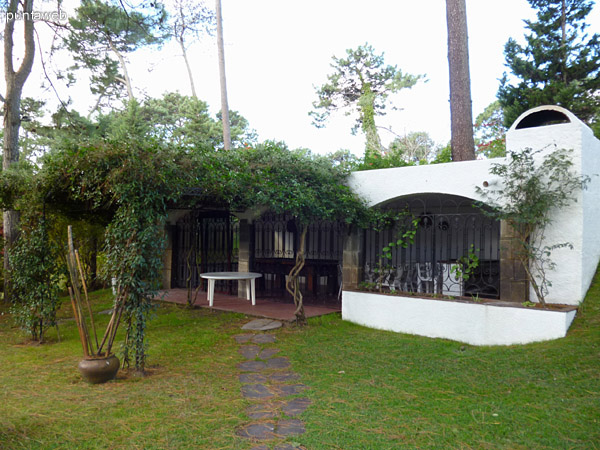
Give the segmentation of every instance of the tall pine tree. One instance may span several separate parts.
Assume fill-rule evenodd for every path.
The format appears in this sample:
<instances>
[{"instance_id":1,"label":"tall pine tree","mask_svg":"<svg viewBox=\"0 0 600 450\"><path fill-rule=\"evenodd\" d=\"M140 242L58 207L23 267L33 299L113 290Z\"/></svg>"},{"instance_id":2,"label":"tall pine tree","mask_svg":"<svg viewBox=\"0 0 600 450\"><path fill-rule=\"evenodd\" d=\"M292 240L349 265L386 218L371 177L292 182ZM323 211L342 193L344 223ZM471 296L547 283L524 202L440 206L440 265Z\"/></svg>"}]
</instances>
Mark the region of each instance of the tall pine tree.
<instances>
[{"instance_id":1,"label":"tall pine tree","mask_svg":"<svg viewBox=\"0 0 600 450\"><path fill-rule=\"evenodd\" d=\"M448 40L448 51L450 92L451 130L451 149L453 161L475 160L473 129L473 123L469 65L466 0L446 0Z\"/></svg>"},{"instance_id":2,"label":"tall pine tree","mask_svg":"<svg viewBox=\"0 0 600 450\"><path fill-rule=\"evenodd\" d=\"M527 44L523 47L511 38L505 46L506 62L514 77L504 74L497 96L504 110L505 125L510 126L525 110L545 104L556 104L567 108L590 126L595 129L596 135L600 135L600 72L600 36L596 33L591 37L586 33L587 26L585 19L592 10L594 2L590 0L528 0L531 6L537 10L537 21L525 20L526 26L531 32L525 36ZM518 80L513 84L512 79Z\"/></svg>"}]
</instances>

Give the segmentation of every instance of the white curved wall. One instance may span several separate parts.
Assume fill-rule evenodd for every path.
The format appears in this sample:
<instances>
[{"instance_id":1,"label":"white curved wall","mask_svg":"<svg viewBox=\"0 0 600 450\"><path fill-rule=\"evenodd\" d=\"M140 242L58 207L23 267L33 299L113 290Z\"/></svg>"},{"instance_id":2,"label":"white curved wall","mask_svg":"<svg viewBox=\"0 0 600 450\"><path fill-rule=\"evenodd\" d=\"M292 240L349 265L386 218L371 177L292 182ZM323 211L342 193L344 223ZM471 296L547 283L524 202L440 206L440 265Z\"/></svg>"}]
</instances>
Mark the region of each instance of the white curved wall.
<instances>
[{"instance_id":1,"label":"white curved wall","mask_svg":"<svg viewBox=\"0 0 600 450\"><path fill-rule=\"evenodd\" d=\"M484 181L493 182L488 172L491 164L502 160L491 160L480 160L449 163L354 172L349 179L350 187L365 198L371 206L377 205L404 196L427 193L438 193L455 195L482 201L475 193L475 186L483 186Z\"/></svg>"},{"instance_id":2,"label":"white curved wall","mask_svg":"<svg viewBox=\"0 0 600 450\"><path fill-rule=\"evenodd\" d=\"M590 183L588 188L582 194L583 199L582 206L584 212L583 219L583 237L582 258L581 262L582 270L581 288L583 293L587 292L596 271L600 257L600 141L593 134L589 128L583 133L582 140L582 174L590 177Z\"/></svg>"},{"instance_id":3,"label":"white curved wall","mask_svg":"<svg viewBox=\"0 0 600 450\"><path fill-rule=\"evenodd\" d=\"M598 231L600 222L600 141L594 137L592 130L569 111L557 106L542 106L528 111L517 119L507 134L507 150L516 151L526 148L543 151L541 155L560 149L572 150L573 171L578 175L589 175L591 179L587 189L578 193L576 201L566 208L552 212L553 223L547 228L544 245L570 242L574 248L555 249L552 253L552 259L556 265L555 269L547 272L551 283L547 300L552 303L579 304L584 298L595 273L600 255L600 239ZM521 118L544 109L550 109L562 112L572 122L522 129L515 129ZM535 299L535 294L531 290L530 297Z\"/></svg>"}]
</instances>

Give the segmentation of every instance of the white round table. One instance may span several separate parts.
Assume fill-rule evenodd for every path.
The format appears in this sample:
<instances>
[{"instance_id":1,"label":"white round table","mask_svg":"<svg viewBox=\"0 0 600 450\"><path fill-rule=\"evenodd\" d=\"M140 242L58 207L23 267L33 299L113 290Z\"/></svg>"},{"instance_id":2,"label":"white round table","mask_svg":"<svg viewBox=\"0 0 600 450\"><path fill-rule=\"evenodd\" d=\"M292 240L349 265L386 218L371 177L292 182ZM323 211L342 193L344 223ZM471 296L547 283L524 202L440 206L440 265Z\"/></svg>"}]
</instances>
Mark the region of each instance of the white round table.
<instances>
[{"instance_id":1,"label":"white round table","mask_svg":"<svg viewBox=\"0 0 600 450\"><path fill-rule=\"evenodd\" d=\"M210 272L200 274L200 277L208 280L208 285L207 296L210 308L213 306L214 298L214 294L215 280L246 280L246 296L247 300L251 300L253 307L255 304L255 280L263 275L259 273L249 272Z\"/></svg>"}]
</instances>

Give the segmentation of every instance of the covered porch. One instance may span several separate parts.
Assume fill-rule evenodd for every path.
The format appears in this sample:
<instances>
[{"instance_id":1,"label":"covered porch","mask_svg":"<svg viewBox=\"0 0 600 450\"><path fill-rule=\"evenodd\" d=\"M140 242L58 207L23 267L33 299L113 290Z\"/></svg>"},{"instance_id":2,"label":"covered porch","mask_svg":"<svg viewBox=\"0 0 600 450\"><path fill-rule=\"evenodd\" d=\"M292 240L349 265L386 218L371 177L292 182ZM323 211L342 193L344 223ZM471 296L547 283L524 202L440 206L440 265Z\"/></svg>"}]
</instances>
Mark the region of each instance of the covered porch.
<instances>
[{"instance_id":1,"label":"covered porch","mask_svg":"<svg viewBox=\"0 0 600 450\"><path fill-rule=\"evenodd\" d=\"M195 289L200 286L201 292L206 292L207 282L201 278L201 274L212 272L254 272L262 274L256 281L256 294L259 300L267 300L271 303L286 303L293 314L294 309L292 297L285 289L287 276L294 264L300 241L300 232L294 219L288 215L257 211L241 212L212 209L172 209L169 214L166 230L168 244L163 259L163 289L186 292L188 288ZM306 237L305 265L299 275L299 283L304 299L304 305L335 311L341 311L341 293L342 275L341 264L343 244L343 224L337 222L315 221L309 225ZM216 280L214 293L235 299L244 293L238 291L238 281ZM215 297L215 307L220 307L216 304L219 297ZM206 293L201 301L206 302ZM240 312L252 314L249 310ZM174 296L179 299L181 293ZM184 294L182 303L186 303Z\"/></svg>"},{"instance_id":2,"label":"covered porch","mask_svg":"<svg viewBox=\"0 0 600 450\"><path fill-rule=\"evenodd\" d=\"M261 317L285 321L292 321L296 319L294 314L295 308L293 303L281 300L277 301L271 298L267 299L259 297L256 300L256 305L252 306L250 301L240 297L219 292L215 292L214 303L212 309L216 310L239 313L257 317ZM187 302L187 289L179 289L168 289L160 291L157 300L185 305ZM307 318L325 315L341 311L341 306L331 305L324 306L310 305L305 304L305 313ZM201 290L198 294L194 307L210 308L207 299L207 293Z\"/></svg>"}]
</instances>

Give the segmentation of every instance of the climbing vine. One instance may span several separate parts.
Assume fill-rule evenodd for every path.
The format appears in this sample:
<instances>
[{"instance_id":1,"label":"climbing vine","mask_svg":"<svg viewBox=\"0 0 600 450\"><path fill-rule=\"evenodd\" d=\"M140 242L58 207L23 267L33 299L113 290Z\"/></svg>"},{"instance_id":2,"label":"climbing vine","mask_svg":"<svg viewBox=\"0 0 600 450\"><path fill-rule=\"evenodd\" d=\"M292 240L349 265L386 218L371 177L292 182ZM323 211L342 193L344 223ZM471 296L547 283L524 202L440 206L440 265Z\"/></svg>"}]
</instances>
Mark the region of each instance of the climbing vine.
<instances>
[{"instance_id":1,"label":"climbing vine","mask_svg":"<svg viewBox=\"0 0 600 450\"><path fill-rule=\"evenodd\" d=\"M33 340L43 342L45 333L49 328L56 325L56 312L60 305L58 293L58 284L61 273L60 267L55 263L59 253L59 246L49 239L45 219L42 217L34 222L32 226L23 231L21 238L9 251L9 260L13 271L12 282L11 311L17 324L30 335Z\"/></svg>"},{"instance_id":2,"label":"climbing vine","mask_svg":"<svg viewBox=\"0 0 600 450\"><path fill-rule=\"evenodd\" d=\"M45 189L51 193L48 197L49 202L60 209L73 209L109 218L105 233L104 251L106 256L103 278L116 280L118 294L127 293L124 309L124 322L126 329L126 337L123 349L124 365L132 363L137 371L143 372L146 364L146 332L148 318L153 308L153 300L160 287L160 278L164 248L164 226L169 202L175 201L188 181L180 165L186 156L178 150L164 148L150 140L140 140L132 137L127 141L103 141L90 145L74 148L59 149L47 156L39 176L46 185Z\"/></svg>"},{"instance_id":3,"label":"climbing vine","mask_svg":"<svg viewBox=\"0 0 600 450\"><path fill-rule=\"evenodd\" d=\"M124 127L124 133L111 139L105 138L79 142L70 141L46 154L35 174L35 188L56 213L105 224L103 249L105 256L103 279L115 280L119 298L126 297L122 322L126 332L122 361L143 373L147 357L147 325L161 281L162 259L165 247L165 224L168 207L192 208L208 203L236 210L268 208L276 213L291 214L303 237L296 255L296 264L290 273L288 287L294 298L298 323L305 323L303 302L297 279L303 267L307 226L314 220L343 220L356 223L365 215L366 207L345 184L347 172L333 165L330 159L312 155L306 150L291 151L283 144L269 142L256 147L220 152L193 152L188 148L168 147L133 132L134 127ZM0 175L0 200L7 202L15 196L16 184ZM195 193L191 196L182 196L191 189Z\"/></svg>"},{"instance_id":4,"label":"climbing vine","mask_svg":"<svg viewBox=\"0 0 600 450\"><path fill-rule=\"evenodd\" d=\"M566 207L576 200L577 195L590 181L589 177L578 175L573 169L572 152L565 149L558 149L551 151L547 148L536 150L527 148L517 152L510 152L505 162L492 164L490 173L500 179L499 188L483 189L477 186L476 191L492 209L481 207L483 213L497 220L503 220L514 230L515 256L525 270L529 282L535 293L539 303L544 304L551 284L547 272L555 269L556 265L552 259L552 251L562 248L573 248L570 242L558 242L548 245L545 240L546 230L552 222L552 211Z\"/></svg>"}]
</instances>

